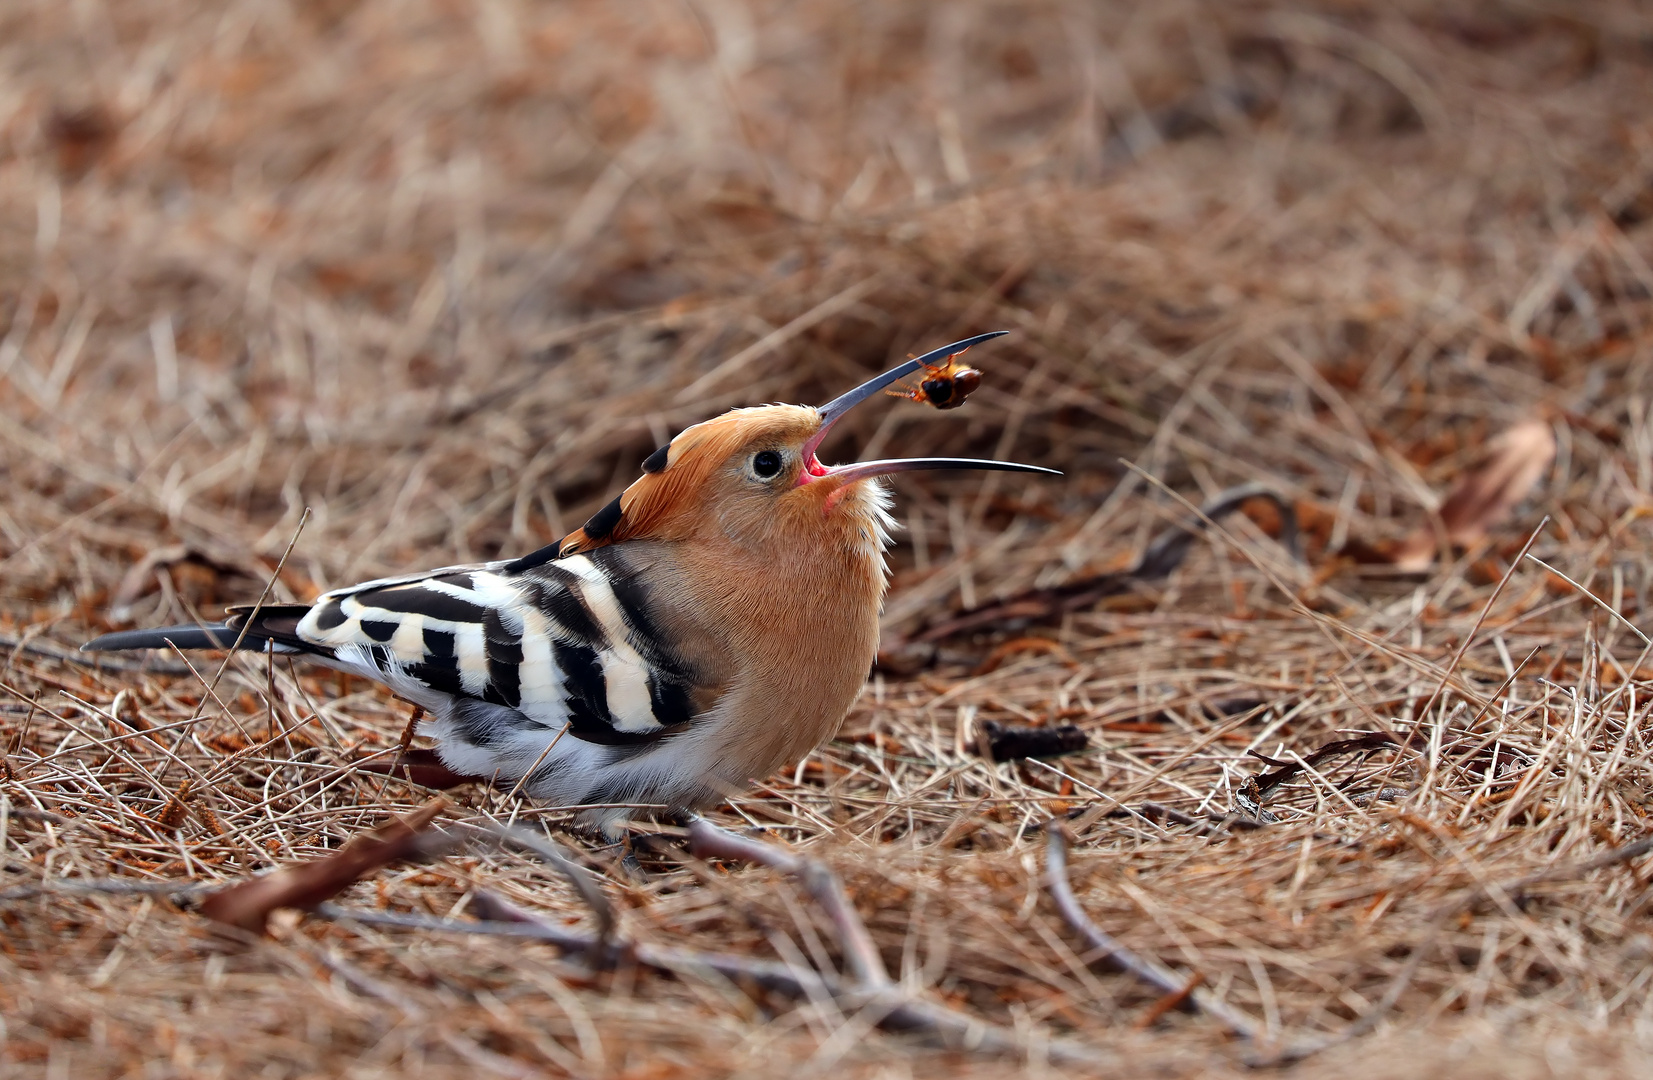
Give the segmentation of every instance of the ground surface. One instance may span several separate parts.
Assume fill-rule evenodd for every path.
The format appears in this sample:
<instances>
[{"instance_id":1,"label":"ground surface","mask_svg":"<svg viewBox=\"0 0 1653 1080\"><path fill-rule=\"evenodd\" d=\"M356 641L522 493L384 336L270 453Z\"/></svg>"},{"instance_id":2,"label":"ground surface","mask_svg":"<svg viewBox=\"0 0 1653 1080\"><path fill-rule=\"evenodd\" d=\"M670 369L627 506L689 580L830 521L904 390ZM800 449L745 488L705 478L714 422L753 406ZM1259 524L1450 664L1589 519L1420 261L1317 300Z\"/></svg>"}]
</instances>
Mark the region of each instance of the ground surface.
<instances>
[{"instance_id":1,"label":"ground surface","mask_svg":"<svg viewBox=\"0 0 1653 1080\"><path fill-rule=\"evenodd\" d=\"M1071 812L1073 888L1092 921L1251 1018L1265 1050L1333 1037L1290 1076L1647 1076L1653 1063L1653 862L1621 855L1651 830L1646 648L1653 396L1653 12L1635 4L1229 4L686 2L16 0L0 7L0 682L0 1072L16 1076L1038 1075L1053 1043L1091 1048L1107 1075L1239 1075L1259 1049L1097 961L1044 894L1045 819ZM1007 1056L934 1049L829 1001L762 1000L704 973L591 972L546 946L281 915L263 942L229 941L165 894L70 893L74 881L228 882L328 851L430 793L347 767L397 742L408 708L361 682L253 662L188 671L176 657L89 666L69 650L103 628L176 622L257 596L310 508L274 595L293 599L370 575L530 550L580 523L671 433L733 404L822 400L908 352L997 327L983 391L953 414L895 401L865 408L828 457L914 452L1002 455L1065 469L1065 480L902 479L885 659L839 739L713 816L763 826L835 867L904 992L1005 1029L1021 1049ZM640 885L592 851L628 939L834 967L839 943L801 887L770 869L659 867ZM919 642L940 619L1125 565L1190 501L1251 481L1280 493L1304 526L1301 561L1279 543L1281 515L1255 500L1171 574L1068 612ZM341 906L468 919L477 889L579 928L591 917L561 878L532 856L484 851L380 872L338 898ZM1441 500L1526 420L1531 497L1455 530ZM1045 763L988 763L976 751L986 722L1081 727L1089 749ZM1405 747L1327 758L1247 803L1246 779L1363 732L1387 732ZM443 819L564 823L569 812L462 787ZM1153 802L1191 818L1115 816Z\"/></svg>"}]
</instances>

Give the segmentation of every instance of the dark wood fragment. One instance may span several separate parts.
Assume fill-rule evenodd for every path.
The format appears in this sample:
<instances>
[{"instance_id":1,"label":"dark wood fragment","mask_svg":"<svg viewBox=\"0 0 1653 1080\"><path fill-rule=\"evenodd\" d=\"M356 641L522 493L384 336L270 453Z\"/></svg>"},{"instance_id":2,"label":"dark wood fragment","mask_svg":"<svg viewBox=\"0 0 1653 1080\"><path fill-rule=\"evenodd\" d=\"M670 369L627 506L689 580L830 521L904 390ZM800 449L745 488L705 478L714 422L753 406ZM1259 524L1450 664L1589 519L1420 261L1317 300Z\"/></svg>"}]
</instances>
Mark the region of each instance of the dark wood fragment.
<instances>
[{"instance_id":1,"label":"dark wood fragment","mask_svg":"<svg viewBox=\"0 0 1653 1080\"><path fill-rule=\"evenodd\" d=\"M989 720L982 722L977 752L982 756L996 762L1019 760L1029 758L1050 758L1083 751L1089 747L1089 741L1083 730L1072 724L1050 727L1038 727L1004 724Z\"/></svg>"}]
</instances>

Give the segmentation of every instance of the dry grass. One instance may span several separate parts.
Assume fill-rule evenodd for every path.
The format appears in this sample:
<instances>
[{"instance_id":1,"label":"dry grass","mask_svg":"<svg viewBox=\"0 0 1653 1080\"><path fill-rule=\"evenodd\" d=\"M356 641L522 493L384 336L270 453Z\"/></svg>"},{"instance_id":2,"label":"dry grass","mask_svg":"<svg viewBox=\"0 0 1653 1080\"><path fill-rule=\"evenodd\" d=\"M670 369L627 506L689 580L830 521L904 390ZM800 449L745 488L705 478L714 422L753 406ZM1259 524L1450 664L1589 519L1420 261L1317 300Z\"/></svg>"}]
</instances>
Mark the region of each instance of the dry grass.
<instances>
[{"instance_id":1,"label":"dry grass","mask_svg":"<svg viewBox=\"0 0 1653 1080\"><path fill-rule=\"evenodd\" d=\"M1021 1033L1025 1063L936 1053L826 1004L763 1009L729 983L624 970L596 976L541 946L287 919L264 944L228 944L162 897L55 893L0 902L0 1073L23 1076L868 1075L1037 1072L1045 1039L1077 1039L1136 1074L1240 1073L1244 1049L1202 1016L1153 1015L1156 994L1087 960L1040 890L1043 818L1073 809L1075 891L1098 926L1185 972L1282 1039L1338 1032L1396 990L1375 1031L1291 1068L1302 1075L1647 1075L1653 1040L1653 946L1647 859L1579 869L1649 832L1648 659L1636 622L1648 605L1653 309L1653 13L1632 4L1328 4L1318 13L1254 4L875 3L240 0L227 4L22 0L0 10L0 629L10 641L0 709L0 887L113 876L135 882L226 881L327 851L426 793L341 767L396 742L407 708L359 681L238 661L210 699L177 659L93 668L65 653L111 620L174 622L259 593L307 506L314 510L276 592L297 597L368 575L526 550L561 534L602 503L669 432L736 403L821 400L896 356L987 328L1016 330L981 356L989 382L962 413L872 406L835 450L993 453L1065 468L1065 482L1011 487L1000 478L902 481L891 640L949 612L1123 562L1178 508L1119 459L1191 497L1263 480L1297 501L1309 540L1302 565L1269 540L1267 515L1235 519L1169 580L1042 628L944 643L933 667L879 672L838 740L715 815L765 825L837 867L894 974L919 992ZM805 896L768 869L624 879L596 853L633 939L832 964L837 946ZM1414 529L1497 431L1536 413L1553 423L1561 451L1535 498L1478 549L1409 577L1370 560ZM481 886L554 918L589 918L563 879L528 857L502 852L383 872L340 902L446 916ZM1245 832L1104 816L1147 801L1221 817L1262 763L1373 729L1413 738L1409 749L1325 762L1271 796L1275 823ZM1093 749L1043 766L985 764L971 748L983 720L1081 725ZM465 789L452 815L560 823L567 814ZM1547 513L1532 553L1592 591L1602 604L1515 554Z\"/></svg>"}]
</instances>

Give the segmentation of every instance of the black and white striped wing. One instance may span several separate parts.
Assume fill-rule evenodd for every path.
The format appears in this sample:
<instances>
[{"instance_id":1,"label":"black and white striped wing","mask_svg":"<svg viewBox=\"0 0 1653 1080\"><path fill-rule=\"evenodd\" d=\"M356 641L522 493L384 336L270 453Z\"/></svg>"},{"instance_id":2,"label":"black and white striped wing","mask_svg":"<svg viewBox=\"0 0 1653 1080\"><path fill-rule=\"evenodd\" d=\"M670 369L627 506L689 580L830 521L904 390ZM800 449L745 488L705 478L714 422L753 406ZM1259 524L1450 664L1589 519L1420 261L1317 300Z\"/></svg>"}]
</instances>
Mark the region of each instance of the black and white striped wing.
<instances>
[{"instance_id":1,"label":"black and white striped wing","mask_svg":"<svg viewBox=\"0 0 1653 1080\"><path fill-rule=\"evenodd\" d=\"M512 712L536 727L556 731L568 724L570 735L587 742L620 745L645 744L686 728L695 715L696 679L657 632L645 590L619 558L580 555L514 573L503 564L450 568L415 577L384 579L324 594L296 627L300 639L331 651L337 662L378 678L413 700L446 715L453 700L482 702ZM463 708L456 715L471 715L492 728L502 722L496 712Z\"/></svg>"}]
</instances>

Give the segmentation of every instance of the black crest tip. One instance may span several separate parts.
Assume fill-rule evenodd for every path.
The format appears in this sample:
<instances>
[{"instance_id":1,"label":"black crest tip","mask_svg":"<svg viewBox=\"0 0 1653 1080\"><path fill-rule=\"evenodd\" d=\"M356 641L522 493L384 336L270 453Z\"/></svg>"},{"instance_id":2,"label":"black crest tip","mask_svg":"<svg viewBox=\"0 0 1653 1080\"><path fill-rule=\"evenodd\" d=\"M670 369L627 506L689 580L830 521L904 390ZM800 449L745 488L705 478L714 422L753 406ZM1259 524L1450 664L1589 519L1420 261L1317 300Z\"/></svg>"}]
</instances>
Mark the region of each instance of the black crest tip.
<instances>
[{"instance_id":1,"label":"black crest tip","mask_svg":"<svg viewBox=\"0 0 1653 1080\"><path fill-rule=\"evenodd\" d=\"M588 540L599 541L609 536L618 524L622 515L621 498L617 496L585 522L581 529Z\"/></svg>"}]
</instances>

